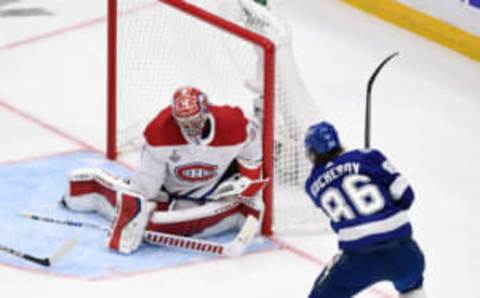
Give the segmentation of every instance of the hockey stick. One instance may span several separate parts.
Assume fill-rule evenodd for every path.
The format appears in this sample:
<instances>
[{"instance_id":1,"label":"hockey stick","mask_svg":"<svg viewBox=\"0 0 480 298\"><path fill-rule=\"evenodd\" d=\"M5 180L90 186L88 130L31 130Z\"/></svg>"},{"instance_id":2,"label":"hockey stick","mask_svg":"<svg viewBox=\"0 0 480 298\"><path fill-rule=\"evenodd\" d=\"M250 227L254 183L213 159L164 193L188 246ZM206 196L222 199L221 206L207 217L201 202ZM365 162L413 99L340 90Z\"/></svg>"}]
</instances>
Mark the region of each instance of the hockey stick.
<instances>
[{"instance_id":1,"label":"hockey stick","mask_svg":"<svg viewBox=\"0 0 480 298\"><path fill-rule=\"evenodd\" d=\"M377 67L369 79L367 86L366 100L365 123L365 138L364 142L365 144L365 148L370 148L371 120L371 96L373 85L377 76L383 67L392 59L399 54L399 52L395 52L384 59Z\"/></svg>"},{"instance_id":2,"label":"hockey stick","mask_svg":"<svg viewBox=\"0 0 480 298\"><path fill-rule=\"evenodd\" d=\"M51 256L46 258L42 258L38 257L25 253L19 251L2 245L0 245L0 251L8 253L15 256L40 265L48 267L55 263L75 246L76 242L75 238L71 238L66 240L60 248Z\"/></svg>"},{"instance_id":3,"label":"hockey stick","mask_svg":"<svg viewBox=\"0 0 480 298\"><path fill-rule=\"evenodd\" d=\"M26 212L19 212L18 215L27 218L38 221L41 221L49 223L69 226L76 227L82 227L95 229L99 230L108 231L109 229L105 227L95 224L86 222L67 220L59 219L43 216L38 215Z\"/></svg>"},{"instance_id":4,"label":"hockey stick","mask_svg":"<svg viewBox=\"0 0 480 298\"><path fill-rule=\"evenodd\" d=\"M257 227L259 223L257 219L250 215L247 218L240 231L232 241L225 243L214 242L200 239L157 232L146 231L144 237L145 241L151 244L170 247L178 248L187 250L213 254L232 257L241 255L246 249L253 239L257 230Z\"/></svg>"},{"instance_id":5,"label":"hockey stick","mask_svg":"<svg viewBox=\"0 0 480 298\"><path fill-rule=\"evenodd\" d=\"M178 248L193 251L225 256L237 256L243 253L254 238L259 222L254 216L248 216L240 231L232 241L225 243L221 243L189 237L170 234L166 233L149 231L145 231L144 236L144 241L150 244ZM49 223L81 228L90 228L99 230L108 231L108 228L91 223L85 222L59 219L22 212L19 215L30 219Z\"/></svg>"}]
</instances>

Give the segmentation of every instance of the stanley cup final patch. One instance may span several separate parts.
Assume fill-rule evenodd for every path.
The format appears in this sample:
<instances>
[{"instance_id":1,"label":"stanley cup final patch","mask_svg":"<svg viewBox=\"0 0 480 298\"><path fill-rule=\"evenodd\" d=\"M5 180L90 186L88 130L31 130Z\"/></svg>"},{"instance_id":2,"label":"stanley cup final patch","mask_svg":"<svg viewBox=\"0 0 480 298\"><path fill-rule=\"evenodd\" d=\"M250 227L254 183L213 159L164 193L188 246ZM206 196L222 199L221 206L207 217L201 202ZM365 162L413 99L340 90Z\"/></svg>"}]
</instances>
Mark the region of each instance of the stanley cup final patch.
<instances>
[{"instance_id":1,"label":"stanley cup final patch","mask_svg":"<svg viewBox=\"0 0 480 298\"><path fill-rule=\"evenodd\" d=\"M171 155L170 153L169 159L173 162L177 162L179 161L181 157L177 150L175 149L173 149Z\"/></svg>"}]
</instances>

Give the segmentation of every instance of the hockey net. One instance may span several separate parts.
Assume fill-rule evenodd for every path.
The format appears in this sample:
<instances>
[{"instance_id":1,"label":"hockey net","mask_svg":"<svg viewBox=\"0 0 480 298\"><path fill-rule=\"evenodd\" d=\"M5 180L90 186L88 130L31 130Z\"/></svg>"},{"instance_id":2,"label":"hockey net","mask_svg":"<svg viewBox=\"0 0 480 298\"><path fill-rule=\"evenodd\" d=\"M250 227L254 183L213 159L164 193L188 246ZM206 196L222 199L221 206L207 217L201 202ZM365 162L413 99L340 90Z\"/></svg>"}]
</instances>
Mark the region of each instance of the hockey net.
<instances>
[{"instance_id":1,"label":"hockey net","mask_svg":"<svg viewBox=\"0 0 480 298\"><path fill-rule=\"evenodd\" d=\"M293 58L291 36L287 22L278 15L253 1L221 0L192 0L187 2L179 0L109 0L109 132L107 153L109 157L129 160L129 156L137 156L142 144L142 132L145 126L160 110L168 105L174 90L181 86L196 86L205 92L213 104L226 104L240 106L248 116L259 118L263 126L264 176L274 177L273 181L264 192L266 210L263 233L318 231L326 226L324 219L305 195L302 189L310 168L304 154L303 139L306 128L321 117L316 105L304 87ZM260 113L254 111L257 106L263 106Z\"/></svg>"}]
</instances>

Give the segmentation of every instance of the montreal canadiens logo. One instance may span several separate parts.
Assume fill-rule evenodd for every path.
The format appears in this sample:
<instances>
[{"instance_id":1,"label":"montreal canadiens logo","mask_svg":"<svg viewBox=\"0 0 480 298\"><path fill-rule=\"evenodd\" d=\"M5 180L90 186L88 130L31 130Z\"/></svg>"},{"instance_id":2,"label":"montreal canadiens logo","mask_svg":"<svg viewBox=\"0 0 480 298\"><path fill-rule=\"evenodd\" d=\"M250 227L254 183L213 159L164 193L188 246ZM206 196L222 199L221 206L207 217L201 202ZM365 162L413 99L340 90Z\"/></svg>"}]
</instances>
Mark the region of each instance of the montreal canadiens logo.
<instances>
[{"instance_id":1,"label":"montreal canadiens logo","mask_svg":"<svg viewBox=\"0 0 480 298\"><path fill-rule=\"evenodd\" d=\"M208 164L200 163L193 164L185 165L175 168L175 173L180 179L185 180L191 182L205 181L210 179L217 175L217 166Z\"/></svg>"}]
</instances>

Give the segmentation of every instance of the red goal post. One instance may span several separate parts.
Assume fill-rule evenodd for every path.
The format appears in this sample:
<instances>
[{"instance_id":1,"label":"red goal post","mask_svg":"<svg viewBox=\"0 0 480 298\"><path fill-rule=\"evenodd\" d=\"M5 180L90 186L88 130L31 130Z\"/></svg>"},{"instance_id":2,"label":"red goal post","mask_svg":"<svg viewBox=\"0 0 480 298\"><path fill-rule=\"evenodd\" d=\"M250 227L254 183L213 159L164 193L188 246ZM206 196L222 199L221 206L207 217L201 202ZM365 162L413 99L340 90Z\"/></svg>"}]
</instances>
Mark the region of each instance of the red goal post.
<instances>
[{"instance_id":1,"label":"red goal post","mask_svg":"<svg viewBox=\"0 0 480 298\"><path fill-rule=\"evenodd\" d=\"M274 142L273 138L274 132L275 76L275 44L267 38L230 21L213 14L208 11L182 0L157 0L158 5L168 5L182 12L209 24L214 27L238 38L254 44L263 49L263 83L264 105L263 134L263 153L264 157L263 170L263 176L270 179L270 181L274 181ZM108 101L107 116L107 146L106 150L108 159L116 159L118 154L117 136L118 132L117 127L117 114L118 92L117 69L118 64L117 57L117 32L118 18L120 14L118 10L118 2L122 0L108 0L108 70L107 97ZM273 211L273 183L269 183L263 193L265 205L265 213L261 232L265 235L272 235ZM130 13L126 11L122 13Z\"/></svg>"}]
</instances>

